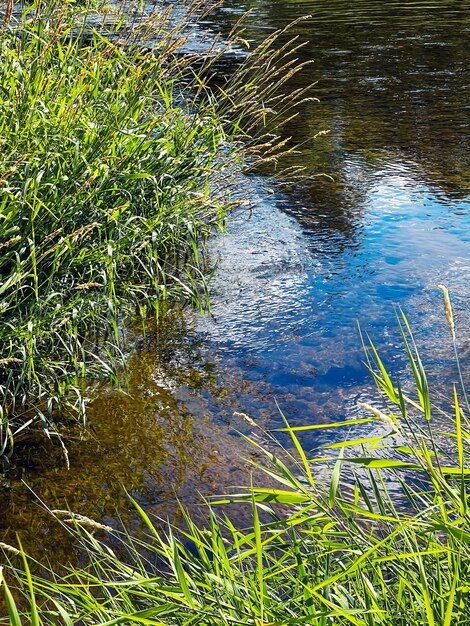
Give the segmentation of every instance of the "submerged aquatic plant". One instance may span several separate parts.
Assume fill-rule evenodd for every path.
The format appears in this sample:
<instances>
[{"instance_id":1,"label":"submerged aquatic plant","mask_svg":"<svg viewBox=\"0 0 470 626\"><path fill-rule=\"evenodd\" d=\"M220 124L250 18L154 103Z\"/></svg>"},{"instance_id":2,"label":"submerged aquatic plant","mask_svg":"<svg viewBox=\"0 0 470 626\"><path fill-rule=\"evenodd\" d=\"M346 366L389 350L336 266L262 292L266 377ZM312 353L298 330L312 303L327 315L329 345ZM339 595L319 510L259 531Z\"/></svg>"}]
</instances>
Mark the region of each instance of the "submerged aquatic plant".
<instances>
[{"instance_id":1,"label":"submerged aquatic plant","mask_svg":"<svg viewBox=\"0 0 470 626\"><path fill-rule=\"evenodd\" d=\"M114 531L114 538L120 538L127 557L120 558L100 539L77 525L76 535L88 555L89 566L70 570L60 579L51 571L47 578L32 576L26 559L9 556L10 587L4 586L11 624L22 623L13 594L29 607L23 614L37 624L185 624L218 625L224 624L342 626L453 626L469 624L470 575L470 517L468 505L470 470L470 420L467 406L463 411L459 398L464 391L454 387L449 407L435 405L406 317L400 313L404 347L415 382L406 394L399 383L394 384L372 342L367 349L367 362L386 406L383 411L364 407L370 417L360 417L340 423L293 427L286 423L282 430L290 435L293 450L281 450L273 434L265 433L267 440L260 444L259 435L251 441L267 461L255 465L280 485L276 488L251 487L207 505L208 525L201 529L186 514L184 529L153 523L143 509L135 504L149 531L147 541ZM360 429L378 427L366 437L350 439L325 446L321 462L331 462L328 474L316 472L318 459L311 459L299 440L304 430L333 428ZM239 528L229 517L231 502L244 502L252 511L252 528ZM388 416L401 425L399 431L382 428Z\"/></svg>"},{"instance_id":2,"label":"submerged aquatic plant","mask_svg":"<svg viewBox=\"0 0 470 626\"><path fill-rule=\"evenodd\" d=\"M155 11L146 15L139 2L98 9L98 3L37 2L19 9L9 3L0 31L0 454L9 452L16 437L37 426L47 433L57 432L56 422L85 416L84 378L105 377L118 384L125 365L125 321L158 312L164 299L191 302L201 307L208 303L204 241L214 228L224 228L226 211L234 204L229 189L244 162L270 158L286 149L272 132L266 135L264 120L278 99L280 116L291 106L279 98L279 88L292 69L285 66L290 50L274 51L276 36L252 53L223 85L211 84L212 68L227 48L216 40L201 54L184 54L189 23L206 13L207 3L191 0L175 8L156 5ZM272 79L267 83L268 61Z\"/></svg>"}]
</instances>

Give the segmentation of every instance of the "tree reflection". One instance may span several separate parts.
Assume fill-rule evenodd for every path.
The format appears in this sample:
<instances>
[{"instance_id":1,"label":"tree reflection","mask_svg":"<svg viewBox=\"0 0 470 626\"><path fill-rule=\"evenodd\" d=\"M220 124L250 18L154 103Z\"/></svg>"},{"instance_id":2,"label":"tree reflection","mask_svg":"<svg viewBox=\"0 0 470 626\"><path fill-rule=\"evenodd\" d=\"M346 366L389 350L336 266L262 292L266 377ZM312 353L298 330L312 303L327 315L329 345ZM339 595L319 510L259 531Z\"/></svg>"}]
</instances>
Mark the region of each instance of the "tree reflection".
<instances>
[{"instance_id":1,"label":"tree reflection","mask_svg":"<svg viewBox=\"0 0 470 626\"><path fill-rule=\"evenodd\" d=\"M467 197L470 184L470 160L466 138L470 127L469 84L466 79L468 55L469 2L381 2L377 0L335 1L246 0L244 7L254 9L246 24L245 38L259 40L267 31L280 27L302 15L311 14L311 18L298 24L289 37L297 34L308 43L299 53L299 61L314 59L314 64L296 78L294 88L318 80L315 95L321 99L320 104L307 103L294 121L283 131L301 146L301 157L294 156L296 165L301 160L308 174L314 176L323 173L333 176L334 182L318 176L300 186L292 193L297 202L284 204L306 229L317 229L318 223L354 242L366 205L367 193L375 181L376 172L385 165L400 168L404 162L419 186L425 186L448 203ZM242 9L239 2L229 0L216 19L227 27ZM323 129L330 133L313 141L314 136Z\"/></svg>"}]
</instances>

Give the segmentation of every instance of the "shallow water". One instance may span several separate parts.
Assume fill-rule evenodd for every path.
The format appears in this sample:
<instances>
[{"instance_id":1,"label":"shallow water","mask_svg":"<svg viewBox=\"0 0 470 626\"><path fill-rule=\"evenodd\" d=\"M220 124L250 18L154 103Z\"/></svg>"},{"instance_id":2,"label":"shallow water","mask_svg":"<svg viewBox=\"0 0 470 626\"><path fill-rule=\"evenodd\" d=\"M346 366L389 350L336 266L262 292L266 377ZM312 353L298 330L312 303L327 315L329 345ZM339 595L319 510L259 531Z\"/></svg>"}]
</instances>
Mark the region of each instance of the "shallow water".
<instances>
[{"instance_id":1,"label":"shallow water","mask_svg":"<svg viewBox=\"0 0 470 626\"><path fill-rule=\"evenodd\" d=\"M233 411L245 412L266 427L280 424L276 400L292 424L325 422L360 414L356 403L376 397L365 368L356 322L371 335L394 374L408 377L396 326L394 306L400 304L408 315L436 379L455 380L450 341L437 284L447 284L453 298L462 357L469 361L468 287L470 276L470 160L469 153L470 95L469 57L470 1L406 2L299 0L295 2L254 0L245 3L229 2L207 29L228 29L245 7L254 7L244 37L252 41L300 16L311 13L312 17L296 26L296 32L308 42L301 55L316 62L297 80L303 83L319 80L314 92L321 102L308 104L286 130L302 148L300 159L313 178L295 189L274 196L269 176L254 175L245 181L252 209L238 212L228 224L229 235L213 238L209 252L219 265L213 280L212 317L173 310L159 327L140 339L130 367L130 395L104 389L91 408L92 429L85 440L69 442L71 469L66 471L60 447L25 443L19 446L14 468L8 468L0 521L0 540L15 542L14 533L19 531L28 549L62 562L73 554L73 543L40 509L29 488L51 508L69 508L115 525L118 513L132 527L136 522L123 487L150 511L171 518L177 509L176 496L198 516L198 491L209 494L249 481L247 460L255 454L237 432L252 430ZM304 437L305 445L313 448L343 434L339 432ZM312 139L319 130L329 130L328 135Z\"/></svg>"}]
</instances>

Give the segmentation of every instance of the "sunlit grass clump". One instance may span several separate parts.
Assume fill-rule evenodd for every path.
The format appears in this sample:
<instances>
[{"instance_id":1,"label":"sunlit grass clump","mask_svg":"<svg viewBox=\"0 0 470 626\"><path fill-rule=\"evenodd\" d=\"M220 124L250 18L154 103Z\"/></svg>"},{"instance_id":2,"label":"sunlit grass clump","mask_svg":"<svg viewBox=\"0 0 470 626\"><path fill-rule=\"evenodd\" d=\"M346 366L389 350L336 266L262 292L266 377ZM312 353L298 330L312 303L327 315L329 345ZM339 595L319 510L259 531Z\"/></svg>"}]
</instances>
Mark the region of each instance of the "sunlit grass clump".
<instances>
[{"instance_id":1,"label":"sunlit grass clump","mask_svg":"<svg viewBox=\"0 0 470 626\"><path fill-rule=\"evenodd\" d=\"M11 553L3 584L11 623L17 625L27 615L33 624L134 624L159 625L192 624L217 626L229 624L339 626L454 626L470 624L470 517L468 504L470 468L470 412L463 388L451 390L447 405L436 405L425 372L404 316L400 324L414 384L405 392L393 381L372 344L367 349L369 366L382 396L378 406L363 404L364 415L340 424L283 428L291 437L290 451L279 447L273 437L255 427L252 442L266 461L256 466L279 485L270 489L252 486L208 505L208 526L198 528L187 515L184 528L177 529L160 522L157 527L136 504L149 531L146 542L100 526L79 516L69 515L91 565L81 570L72 570L60 579L51 571L46 578L32 577L26 556ZM355 434L331 444L313 458L301 447L301 431L331 427ZM229 519L231 502L244 502L252 511L252 527L242 529ZM112 532L127 558L117 557L95 533ZM19 606L27 608L20 618Z\"/></svg>"},{"instance_id":2,"label":"sunlit grass clump","mask_svg":"<svg viewBox=\"0 0 470 626\"><path fill-rule=\"evenodd\" d=\"M0 455L10 449L14 438L26 428L39 427L52 434L56 417L84 417L83 377L117 377L116 370L125 363L121 353L125 321L157 312L165 299L204 304L207 294L202 243L214 227L223 229L226 211L231 205L230 186L247 150L256 160L264 149L272 160L277 152L274 134L252 140L262 127L269 109L272 120L292 104L279 97L279 86L293 69L290 50L275 51L273 36L252 54L218 90L206 87L211 67L225 51L219 41L202 54L184 54L188 23L196 21L209 6L203 2L179 2L174 16L171 5L163 5L151 15L144 14L139 3L99 9L100 3L36 2L24 9L8 1L0 30ZM268 63L274 76L265 71Z\"/></svg>"}]
</instances>

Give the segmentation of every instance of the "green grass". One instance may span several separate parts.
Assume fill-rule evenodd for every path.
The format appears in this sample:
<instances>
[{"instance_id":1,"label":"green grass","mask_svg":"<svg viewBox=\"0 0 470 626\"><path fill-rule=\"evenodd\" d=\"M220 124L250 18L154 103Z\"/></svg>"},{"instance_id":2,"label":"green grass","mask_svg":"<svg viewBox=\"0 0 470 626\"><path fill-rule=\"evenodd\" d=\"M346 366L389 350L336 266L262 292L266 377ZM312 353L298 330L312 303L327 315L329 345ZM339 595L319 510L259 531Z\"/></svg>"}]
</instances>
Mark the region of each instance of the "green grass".
<instances>
[{"instance_id":1,"label":"green grass","mask_svg":"<svg viewBox=\"0 0 470 626\"><path fill-rule=\"evenodd\" d=\"M170 299L208 307L207 277L209 273L204 253L204 242L214 228L224 228L226 212L233 205L230 191L239 169L262 159L273 161L286 149L273 133L292 105L279 90L288 74L302 67L292 67L293 51L275 49L276 34L253 52L223 85L209 87L212 68L225 51L224 45L207 55L183 55L187 23L196 19L207 3L189 1L176 24L169 9L146 17L137 4L105 14L96 8L99 3L36 2L15 14L9 1L0 34L0 455L10 452L15 439L32 428L41 428L48 434L60 434L56 424L67 419L84 419L86 412L85 380L105 377L118 383L123 374L126 322L158 314L163 301ZM267 109L272 125L268 134L266 125Z\"/></svg>"},{"instance_id":2,"label":"green grass","mask_svg":"<svg viewBox=\"0 0 470 626\"><path fill-rule=\"evenodd\" d=\"M278 91L291 72L302 69L295 63L295 40L289 48L276 48L276 33L260 46L223 85L209 89L206 80L220 53L199 60L176 54L185 37L167 18L154 16L128 30L125 15L107 21L105 29L89 27L90 9L49 3L44 7L34 6L3 24L0 41L0 205L0 346L1 452L7 452L16 436L35 426L54 431L56 416L83 416L85 412L84 378L107 376L117 380L126 321L158 312L165 298L202 303L207 293L203 242L214 228L223 228L234 174L246 163L275 162L286 148L276 137L277 126L288 118L291 102ZM258 432L251 440L266 461L255 469L266 473L270 488L251 485L207 505L208 526L197 527L187 514L184 528L157 525L135 504L149 532L146 542L70 513L72 531L88 556L88 565L61 575L29 560L21 551L0 544L6 558L0 578L6 609L4 623L23 624L269 625L360 626L449 626L470 624L470 522L468 502L470 467L470 412L457 353L451 306L445 291L447 312L461 383L450 390L447 402L436 402L405 316L398 317L414 385L405 389L394 381L371 342L365 346L367 363L379 391L377 406L362 405L363 416L346 422L282 429L292 440L288 450L279 448L275 433ZM314 458L302 446L302 431L330 427L349 433ZM251 510L252 527L240 529L230 518L231 502L242 503ZM105 533L112 532L126 559L113 554L106 541ZM155 49L141 47L154 33Z\"/></svg>"},{"instance_id":3,"label":"green grass","mask_svg":"<svg viewBox=\"0 0 470 626\"><path fill-rule=\"evenodd\" d=\"M26 617L36 624L135 624L158 625L191 624L219 626L233 624L339 626L453 626L470 624L470 520L468 502L468 483L470 475L470 420L464 389L451 388L447 405L436 405L406 318L399 312L399 322L414 383L405 393L386 369L372 343L366 346L367 362L379 390L381 408L363 404L364 416L339 424L292 428L286 423L283 431L291 436L290 450L280 448L272 434L259 431L252 441L266 461L257 465L278 487L260 488L254 485L207 505L208 521L206 528L197 527L187 515L184 528L177 529L160 523L156 526L136 503L149 534L146 541L109 529L69 513L75 532L88 556L90 565L59 577L51 571L44 578L31 575L25 555L10 555L3 586L11 625ZM321 451L322 457L311 459L298 440L305 429L332 428L345 430L349 435ZM230 519L230 504L244 502L252 511L252 528L238 528ZM96 533L112 532L128 556L119 559ZM27 607L20 617L19 606Z\"/></svg>"}]
</instances>

